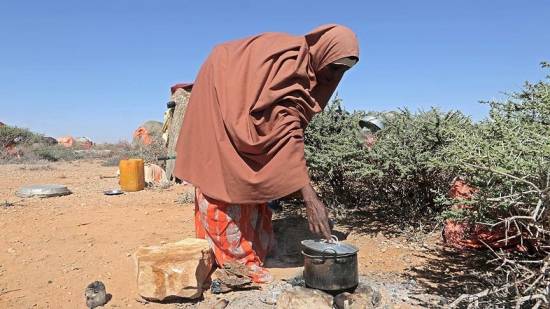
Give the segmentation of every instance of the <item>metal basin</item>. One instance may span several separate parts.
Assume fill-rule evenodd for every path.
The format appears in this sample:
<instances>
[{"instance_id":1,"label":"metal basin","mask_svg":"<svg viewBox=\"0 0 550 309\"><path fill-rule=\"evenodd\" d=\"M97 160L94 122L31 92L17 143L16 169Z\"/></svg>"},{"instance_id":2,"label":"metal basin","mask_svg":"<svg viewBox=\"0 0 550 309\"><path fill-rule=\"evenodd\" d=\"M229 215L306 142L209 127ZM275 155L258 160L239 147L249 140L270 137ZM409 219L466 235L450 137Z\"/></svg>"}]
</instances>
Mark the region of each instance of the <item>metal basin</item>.
<instances>
[{"instance_id":1,"label":"metal basin","mask_svg":"<svg viewBox=\"0 0 550 309\"><path fill-rule=\"evenodd\" d=\"M118 189L111 189L113 190L108 190L104 191L104 194L107 195L120 195L124 193L122 190Z\"/></svg>"},{"instance_id":2,"label":"metal basin","mask_svg":"<svg viewBox=\"0 0 550 309\"><path fill-rule=\"evenodd\" d=\"M41 198L67 195L71 194L71 192L66 186L57 184L46 184L42 185L33 185L22 187L15 193L19 197L27 198L32 197L43 197Z\"/></svg>"}]
</instances>

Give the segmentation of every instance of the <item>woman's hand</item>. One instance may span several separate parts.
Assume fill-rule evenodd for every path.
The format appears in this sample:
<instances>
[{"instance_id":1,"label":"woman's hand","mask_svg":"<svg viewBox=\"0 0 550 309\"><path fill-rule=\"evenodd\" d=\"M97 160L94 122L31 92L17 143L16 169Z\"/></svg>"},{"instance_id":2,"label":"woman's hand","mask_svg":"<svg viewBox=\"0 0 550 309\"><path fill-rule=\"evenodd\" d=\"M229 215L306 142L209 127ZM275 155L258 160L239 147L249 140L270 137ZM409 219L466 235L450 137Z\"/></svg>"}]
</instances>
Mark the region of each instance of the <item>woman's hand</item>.
<instances>
[{"instance_id":1,"label":"woman's hand","mask_svg":"<svg viewBox=\"0 0 550 309\"><path fill-rule=\"evenodd\" d=\"M328 240L330 240L331 234L328 218L328 213L326 208L324 204L318 197L316 193L310 183L307 186L301 189L301 191L306 208L309 226L310 231L324 237Z\"/></svg>"}]
</instances>

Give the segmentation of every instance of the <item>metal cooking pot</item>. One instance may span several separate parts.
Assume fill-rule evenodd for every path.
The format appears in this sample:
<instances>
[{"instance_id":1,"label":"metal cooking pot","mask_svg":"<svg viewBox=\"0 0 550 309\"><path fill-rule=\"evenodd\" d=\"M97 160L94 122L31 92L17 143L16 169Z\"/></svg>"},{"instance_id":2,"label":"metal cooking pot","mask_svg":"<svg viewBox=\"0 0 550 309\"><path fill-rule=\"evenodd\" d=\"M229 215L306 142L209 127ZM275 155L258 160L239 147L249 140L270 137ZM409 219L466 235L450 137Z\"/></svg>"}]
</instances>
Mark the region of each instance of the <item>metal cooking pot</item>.
<instances>
[{"instance_id":1,"label":"metal cooking pot","mask_svg":"<svg viewBox=\"0 0 550 309\"><path fill-rule=\"evenodd\" d=\"M358 268L357 255L358 249L351 245L339 242L335 236L333 236L333 241L319 240L305 240L301 242L302 246L302 254L304 257L304 278L306 286L312 288L331 292L352 290L356 288L358 284Z\"/></svg>"}]
</instances>

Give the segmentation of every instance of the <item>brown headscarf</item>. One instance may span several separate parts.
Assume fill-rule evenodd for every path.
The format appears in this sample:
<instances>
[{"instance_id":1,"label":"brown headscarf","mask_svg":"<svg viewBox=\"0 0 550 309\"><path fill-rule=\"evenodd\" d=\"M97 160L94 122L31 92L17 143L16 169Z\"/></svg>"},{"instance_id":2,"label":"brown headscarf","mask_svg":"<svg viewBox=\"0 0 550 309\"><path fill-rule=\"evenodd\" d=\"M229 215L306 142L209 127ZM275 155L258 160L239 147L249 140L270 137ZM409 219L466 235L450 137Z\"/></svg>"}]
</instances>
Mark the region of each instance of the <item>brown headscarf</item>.
<instances>
[{"instance_id":1,"label":"brown headscarf","mask_svg":"<svg viewBox=\"0 0 550 309\"><path fill-rule=\"evenodd\" d=\"M308 184L309 178L304 157L304 130L312 117L326 106L339 81L323 84L317 82L316 73L329 63L344 57L358 57L358 44L355 34L348 28L338 25L324 25L303 36L293 36L283 33L266 33L240 40L232 41L216 46L202 66L195 82L178 140L175 176L187 181L200 188L205 195L229 203L260 203L285 196L302 188Z\"/></svg>"}]
</instances>

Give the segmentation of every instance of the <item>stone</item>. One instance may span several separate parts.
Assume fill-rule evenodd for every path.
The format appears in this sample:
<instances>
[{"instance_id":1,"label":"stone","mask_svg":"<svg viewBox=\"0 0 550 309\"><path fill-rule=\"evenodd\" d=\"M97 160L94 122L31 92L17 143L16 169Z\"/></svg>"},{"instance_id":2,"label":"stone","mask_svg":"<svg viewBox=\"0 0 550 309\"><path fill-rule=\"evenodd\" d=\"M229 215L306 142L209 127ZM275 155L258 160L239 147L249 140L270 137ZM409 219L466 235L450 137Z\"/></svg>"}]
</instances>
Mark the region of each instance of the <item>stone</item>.
<instances>
[{"instance_id":1,"label":"stone","mask_svg":"<svg viewBox=\"0 0 550 309\"><path fill-rule=\"evenodd\" d=\"M183 306L180 308L187 308L206 309L222 309L226 308L229 304L229 300L223 299L219 299L221 300L208 300L199 302L197 306Z\"/></svg>"},{"instance_id":2,"label":"stone","mask_svg":"<svg viewBox=\"0 0 550 309\"><path fill-rule=\"evenodd\" d=\"M211 308L214 309L223 309L227 307L229 303L229 301L225 299L221 299Z\"/></svg>"},{"instance_id":3,"label":"stone","mask_svg":"<svg viewBox=\"0 0 550 309\"><path fill-rule=\"evenodd\" d=\"M350 308L351 299L350 301L350 299L352 295L353 294L346 292L339 294L334 297L334 303L336 308L341 309L345 309Z\"/></svg>"},{"instance_id":4,"label":"stone","mask_svg":"<svg viewBox=\"0 0 550 309\"><path fill-rule=\"evenodd\" d=\"M239 290L252 289L256 287L248 276L244 275L240 272L235 272L235 269L225 268L227 265L225 264L223 269L217 269L212 275L211 293L215 294L224 293L235 290ZM248 269L243 265L246 270L246 274L248 274ZM228 265L232 264L229 261Z\"/></svg>"},{"instance_id":5,"label":"stone","mask_svg":"<svg viewBox=\"0 0 550 309\"><path fill-rule=\"evenodd\" d=\"M381 293L373 288L369 285L364 283L360 283L354 292L354 294L360 296L364 298L369 298L371 302L372 305L376 307L380 305L382 301L382 297Z\"/></svg>"},{"instance_id":6,"label":"stone","mask_svg":"<svg viewBox=\"0 0 550 309\"><path fill-rule=\"evenodd\" d=\"M372 288L369 284L360 283L359 285L353 293L344 292L336 296L334 299L335 304L338 309L354 309L375 308L379 307L381 303L382 297L380 293Z\"/></svg>"},{"instance_id":7,"label":"stone","mask_svg":"<svg viewBox=\"0 0 550 309\"><path fill-rule=\"evenodd\" d=\"M188 238L175 243L170 243L160 246L141 247L136 251L135 256L137 271L137 282L139 294L145 299L155 301L161 301L169 297L179 297L191 299L195 299L201 297L204 290L207 289L210 283L210 276L213 268L214 260L207 241L203 239Z\"/></svg>"},{"instance_id":8,"label":"stone","mask_svg":"<svg viewBox=\"0 0 550 309\"><path fill-rule=\"evenodd\" d=\"M108 300L105 286L103 282L99 281L95 281L87 286L85 290L86 303L88 308L94 308L101 307L106 304Z\"/></svg>"},{"instance_id":9,"label":"stone","mask_svg":"<svg viewBox=\"0 0 550 309\"><path fill-rule=\"evenodd\" d=\"M307 309L311 308L320 309L333 309L333 297L326 293L319 290L305 288L303 287L294 287L287 290L283 291L277 300L277 309Z\"/></svg>"}]
</instances>

